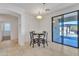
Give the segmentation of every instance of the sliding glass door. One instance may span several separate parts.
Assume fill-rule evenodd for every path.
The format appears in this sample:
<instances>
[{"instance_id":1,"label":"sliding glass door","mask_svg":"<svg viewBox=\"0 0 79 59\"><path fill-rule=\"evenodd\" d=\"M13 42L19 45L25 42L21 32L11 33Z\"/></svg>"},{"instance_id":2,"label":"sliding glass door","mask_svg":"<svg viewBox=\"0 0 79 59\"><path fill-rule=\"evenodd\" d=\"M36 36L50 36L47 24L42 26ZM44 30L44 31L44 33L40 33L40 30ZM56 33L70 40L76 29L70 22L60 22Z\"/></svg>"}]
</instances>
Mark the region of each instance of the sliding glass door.
<instances>
[{"instance_id":1,"label":"sliding glass door","mask_svg":"<svg viewBox=\"0 0 79 59\"><path fill-rule=\"evenodd\" d=\"M62 39L63 31L63 25L62 16L57 17L53 18L53 41L58 43L62 43Z\"/></svg>"},{"instance_id":2,"label":"sliding glass door","mask_svg":"<svg viewBox=\"0 0 79 59\"><path fill-rule=\"evenodd\" d=\"M78 47L78 38L77 31L78 33L77 26L78 25L77 18L77 12L72 12L74 13L71 13L64 15L64 28L63 26L64 30L64 34L63 38L64 36L63 43L64 44L72 46L77 47Z\"/></svg>"},{"instance_id":3,"label":"sliding glass door","mask_svg":"<svg viewBox=\"0 0 79 59\"><path fill-rule=\"evenodd\" d=\"M59 16L53 17L53 41L59 43L64 44L62 45L67 45L75 47L78 47L78 12L72 12L70 13L64 14L61 16Z\"/></svg>"}]
</instances>

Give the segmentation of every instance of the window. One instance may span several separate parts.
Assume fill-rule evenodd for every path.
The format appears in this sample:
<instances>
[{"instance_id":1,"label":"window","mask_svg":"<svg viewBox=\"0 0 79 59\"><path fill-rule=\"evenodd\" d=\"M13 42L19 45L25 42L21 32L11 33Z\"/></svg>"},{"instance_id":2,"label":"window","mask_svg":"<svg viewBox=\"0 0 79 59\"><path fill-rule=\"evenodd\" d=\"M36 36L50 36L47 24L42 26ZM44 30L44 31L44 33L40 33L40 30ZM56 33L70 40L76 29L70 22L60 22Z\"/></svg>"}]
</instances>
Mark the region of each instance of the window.
<instances>
[{"instance_id":1,"label":"window","mask_svg":"<svg viewBox=\"0 0 79 59\"><path fill-rule=\"evenodd\" d=\"M11 24L9 23L4 23L4 31L6 32L10 32L11 30Z\"/></svg>"}]
</instances>

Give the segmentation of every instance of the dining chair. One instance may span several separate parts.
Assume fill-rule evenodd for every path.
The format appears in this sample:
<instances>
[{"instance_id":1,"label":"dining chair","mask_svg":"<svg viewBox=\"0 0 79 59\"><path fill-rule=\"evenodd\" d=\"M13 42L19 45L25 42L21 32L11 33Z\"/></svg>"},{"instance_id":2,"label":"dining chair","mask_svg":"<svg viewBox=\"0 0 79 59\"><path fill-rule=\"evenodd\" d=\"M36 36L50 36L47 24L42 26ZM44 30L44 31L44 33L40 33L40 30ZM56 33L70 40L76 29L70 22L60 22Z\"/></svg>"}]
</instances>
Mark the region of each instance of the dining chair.
<instances>
[{"instance_id":1,"label":"dining chair","mask_svg":"<svg viewBox=\"0 0 79 59\"><path fill-rule=\"evenodd\" d=\"M44 36L43 37L41 40L43 45L44 48L46 43L47 47L48 45L48 40L47 42L48 33L45 31L43 31Z\"/></svg>"},{"instance_id":2,"label":"dining chair","mask_svg":"<svg viewBox=\"0 0 79 59\"><path fill-rule=\"evenodd\" d=\"M36 36L35 32L33 31L31 32L30 33L30 40L31 38L30 43L30 47L32 45L33 48L35 43L36 45L38 38Z\"/></svg>"},{"instance_id":3,"label":"dining chair","mask_svg":"<svg viewBox=\"0 0 79 59\"><path fill-rule=\"evenodd\" d=\"M33 39L33 32L30 32L30 46L31 46Z\"/></svg>"}]
</instances>

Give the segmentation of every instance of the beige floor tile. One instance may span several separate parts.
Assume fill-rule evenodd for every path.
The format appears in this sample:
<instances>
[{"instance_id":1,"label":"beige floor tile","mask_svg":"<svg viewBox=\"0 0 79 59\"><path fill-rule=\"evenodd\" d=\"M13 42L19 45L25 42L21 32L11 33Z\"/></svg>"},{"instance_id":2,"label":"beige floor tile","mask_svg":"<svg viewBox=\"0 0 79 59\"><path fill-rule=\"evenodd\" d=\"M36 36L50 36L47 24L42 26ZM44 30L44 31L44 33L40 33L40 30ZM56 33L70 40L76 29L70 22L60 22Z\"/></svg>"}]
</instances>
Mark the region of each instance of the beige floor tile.
<instances>
[{"instance_id":1,"label":"beige floor tile","mask_svg":"<svg viewBox=\"0 0 79 59\"><path fill-rule=\"evenodd\" d=\"M0 56L78 56L79 54L79 49L66 46L60 44L54 43L49 43L49 46L46 46L44 49L41 45L41 47L38 47L36 44L34 48L30 47L28 42L25 46L21 47L17 45L19 44L14 44L10 42L12 41L4 41L6 42L1 42L0 45Z\"/></svg>"}]
</instances>

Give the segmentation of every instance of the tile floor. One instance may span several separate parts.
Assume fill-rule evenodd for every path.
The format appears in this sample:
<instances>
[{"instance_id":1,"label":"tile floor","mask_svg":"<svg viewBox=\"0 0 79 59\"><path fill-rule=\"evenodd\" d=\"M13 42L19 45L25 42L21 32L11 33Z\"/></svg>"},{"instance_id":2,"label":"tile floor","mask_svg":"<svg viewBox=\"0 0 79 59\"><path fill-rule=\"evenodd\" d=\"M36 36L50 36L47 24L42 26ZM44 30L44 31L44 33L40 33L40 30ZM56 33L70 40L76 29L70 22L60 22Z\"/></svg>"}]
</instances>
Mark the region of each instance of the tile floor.
<instances>
[{"instance_id":1,"label":"tile floor","mask_svg":"<svg viewBox=\"0 0 79 59\"><path fill-rule=\"evenodd\" d=\"M57 43L49 43L49 46L47 46L44 48L42 46L41 47L38 47L37 45L33 48L29 46L29 43L27 43L24 47L21 47L16 44L14 45L14 44L12 44L10 41L5 41L5 42L0 43L0 56L76 56L79 55L79 49L78 48L72 48L72 47L64 46L65 45L57 44ZM6 43L5 43L6 42Z\"/></svg>"}]
</instances>

